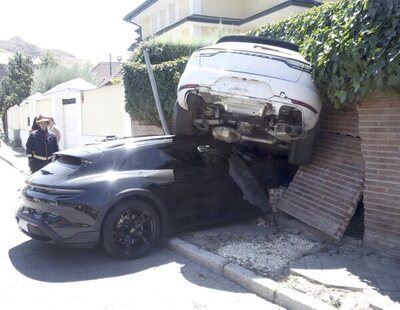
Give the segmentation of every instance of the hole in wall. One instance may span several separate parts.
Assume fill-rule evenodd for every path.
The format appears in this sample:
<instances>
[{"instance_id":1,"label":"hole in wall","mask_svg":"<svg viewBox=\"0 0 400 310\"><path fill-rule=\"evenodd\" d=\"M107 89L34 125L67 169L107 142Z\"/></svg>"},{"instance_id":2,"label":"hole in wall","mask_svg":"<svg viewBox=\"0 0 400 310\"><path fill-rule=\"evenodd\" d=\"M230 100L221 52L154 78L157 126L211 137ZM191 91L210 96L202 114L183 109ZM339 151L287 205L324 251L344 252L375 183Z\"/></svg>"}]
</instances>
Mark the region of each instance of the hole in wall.
<instances>
[{"instance_id":1,"label":"hole in wall","mask_svg":"<svg viewBox=\"0 0 400 310\"><path fill-rule=\"evenodd\" d=\"M359 239L363 239L364 231L364 209L363 198L361 198L358 203L357 207L353 216L350 221L349 225L344 233L344 235Z\"/></svg>"}]
</instances>

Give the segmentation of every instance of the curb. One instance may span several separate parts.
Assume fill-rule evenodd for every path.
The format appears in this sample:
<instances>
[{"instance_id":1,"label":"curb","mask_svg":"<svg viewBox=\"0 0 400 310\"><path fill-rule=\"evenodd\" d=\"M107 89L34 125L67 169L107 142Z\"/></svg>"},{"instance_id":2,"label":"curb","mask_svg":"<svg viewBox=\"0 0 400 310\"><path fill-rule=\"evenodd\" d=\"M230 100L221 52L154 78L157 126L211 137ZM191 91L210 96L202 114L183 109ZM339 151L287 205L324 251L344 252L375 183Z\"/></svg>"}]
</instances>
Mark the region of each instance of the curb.
<instances>
[{"instance_id":1,"label":"curb","mask_svg":"<svg viewBox=\"0 0 400 310\"><path fill-rule=\"evenodd\" d=\"M165 244L167 248L219 274L261 297L277 305L287 309L300 310L333 310L337 309L321 301L315 299L309 296L292 289L281 287L279 283L271 279L258 276L257 274L238 265L230 260L209 252L186 242L178 238L170 238Z\"/></svg>"},{"instance_id":2,"label":"curb","mask_svg":"<svg viewBox=\"0 0 400 310\"><path fill-rule=\"evenodd\" d=\"M15 165L0 153L0 159L1 159L11 166L15 168L16 168Z\"/></svg>"},{"instance_id":3,"label":"curb","mask_svg":"<svg viewBox=\"0 0 400 310\"><path fill-rule=\"evenodd\" d=\"M20 172L25 175L30 175L25 171L24 171L16 166L14 163L9 160L4 156L0 153L0 159L2 160Z\"/></svg>"},{"instance_id":4,"label":"curb","mask_svg":"<svg viewBox=\"0 0 400 310\"><path fill-rule=\"evenodd\" d=\"M0 159L4 161L12 167L14 168L20 172L25 175L29 175L29 172L25 171L27 170L21 169L21 168L19 164L11 159L11 158L15 158L15 155L13 154L9 154L9 151L7 150L8 146L7 145L3 146L0 145Z\"/></svg>"}]
</instances>

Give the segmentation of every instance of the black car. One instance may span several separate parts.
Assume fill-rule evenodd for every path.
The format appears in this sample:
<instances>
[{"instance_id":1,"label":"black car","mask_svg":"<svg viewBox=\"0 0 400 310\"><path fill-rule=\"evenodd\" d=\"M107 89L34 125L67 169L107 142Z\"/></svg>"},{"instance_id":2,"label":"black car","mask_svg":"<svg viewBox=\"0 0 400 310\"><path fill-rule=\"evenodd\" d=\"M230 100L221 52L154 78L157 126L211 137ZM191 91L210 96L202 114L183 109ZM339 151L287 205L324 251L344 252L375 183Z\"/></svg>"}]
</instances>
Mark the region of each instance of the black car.
<instances>
[{"instance_id":1,"label":"black car","mask_svg":"<svg viewBox=\"0 0 400 310\"><path fill-rule=\"evenodd\" d=\"M153 244L162 237L187 228L204 224L246 216L260 214L260 210L243 193L241 183L234 179L230 167L230 159L234 151L234 146L210 138L161 136L155 137L132 138L98 143L56 153L51 163L27 179L27 185L22 192L22 205L17 212L16 216L20 229L32 238L72 246L91 246L101 243L108 253L124 259L138 258L147 254ZM242 155L243 160L248 162L262 187L277 187L290 179L292 172L288 165L278 165L264 160L261 166L256 164L261 162ZM277 173L279 166L284 173Z\"/></svg>"}]
</instances>

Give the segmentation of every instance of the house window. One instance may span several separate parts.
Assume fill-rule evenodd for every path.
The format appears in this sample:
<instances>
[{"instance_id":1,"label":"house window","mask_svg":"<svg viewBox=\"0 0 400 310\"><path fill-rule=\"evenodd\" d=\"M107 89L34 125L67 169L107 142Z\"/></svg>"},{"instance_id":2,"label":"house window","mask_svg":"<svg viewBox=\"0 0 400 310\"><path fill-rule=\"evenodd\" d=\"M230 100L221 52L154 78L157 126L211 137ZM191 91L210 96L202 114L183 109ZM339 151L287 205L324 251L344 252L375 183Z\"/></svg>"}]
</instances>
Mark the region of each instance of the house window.
<instances>
[{"instance_id":1,"label":"house window","mask_svg":"<svg viewBox=\"0 0 400 310\"><path fill-rule=\"evenodd\" d=\"M63 105L74 104L76 103L76 98L70 98L68 99L62 99L62 103Z\"/></svg>"}]
</instances>

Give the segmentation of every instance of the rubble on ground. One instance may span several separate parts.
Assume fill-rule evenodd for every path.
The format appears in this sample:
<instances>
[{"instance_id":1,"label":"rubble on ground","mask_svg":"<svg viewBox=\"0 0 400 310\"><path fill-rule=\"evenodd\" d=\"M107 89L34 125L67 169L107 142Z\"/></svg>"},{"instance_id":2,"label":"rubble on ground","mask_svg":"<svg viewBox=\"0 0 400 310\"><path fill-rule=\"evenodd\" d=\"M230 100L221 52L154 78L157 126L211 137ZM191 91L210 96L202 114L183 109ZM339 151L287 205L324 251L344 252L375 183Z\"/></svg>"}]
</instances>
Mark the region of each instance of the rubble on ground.
<instances>
[{"instance_id":1,"label":"rubble on ground","mask_svg":"<svg viewBox=\"0 0 400 310\"><path fill-rule=\"evenodd\" d=\"M282 286L296 290L326 303L341 310L354 309L367 310L372 309L363 292L339 288L332 288L291 273L291 263L303 257L311 256L323 252L333 253L337 250L334 245L329 245L323 240L312 240L308 234L294 228L278 228L259 218L255 222L186 233L179 236L184 240L199 247L231 260L241 266L252 271L261 276L272 278Z\"/></svg>"}]
</instances>

